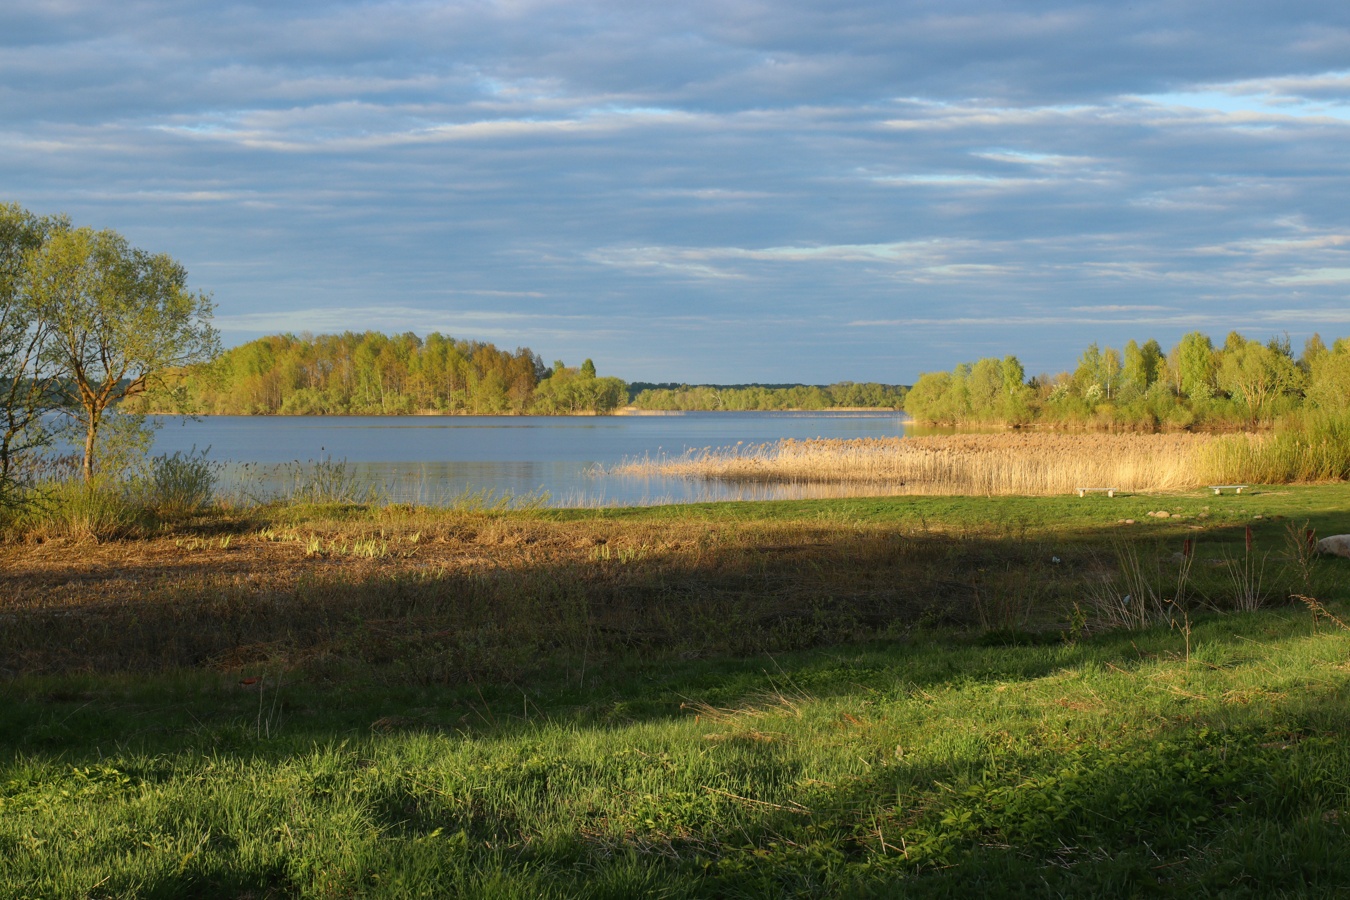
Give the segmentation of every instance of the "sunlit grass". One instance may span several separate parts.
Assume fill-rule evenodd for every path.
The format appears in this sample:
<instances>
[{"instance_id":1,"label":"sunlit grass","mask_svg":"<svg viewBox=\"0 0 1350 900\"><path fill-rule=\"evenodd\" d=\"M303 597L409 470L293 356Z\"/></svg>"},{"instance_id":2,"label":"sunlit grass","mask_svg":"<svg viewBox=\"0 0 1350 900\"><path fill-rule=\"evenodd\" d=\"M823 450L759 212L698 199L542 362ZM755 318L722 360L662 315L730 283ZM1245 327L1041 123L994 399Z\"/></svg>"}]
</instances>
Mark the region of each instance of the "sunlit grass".
<instances>
[{"instance_id":1,"label":"sunlit grass","mask_svg":"<svg viewBox=\"0 0 1350 900\"><path fill-rule=\"evenodd\" d=\"M865 487L877 492L928 495L1039 496L1072 493L1081 488L1112 488L1119 491L1177 491L1215 483L1273 484L1340 480L1350 475L1350 444L1339 431L1334 435L1293 430L1267 434L1242 434L1217 437L1205 434L1064 433L1021 432L843 440L787 440L766 444L704 449L679 456L627 460L612 471L631 476L671 476L743 484L780 484Z\"/></svg>"},{"instance_id":2,"label":"sunlit grass","mask_svg":"<svg viewBox=\"0 0 1350 900\"><path fill-rule=\"evenodd\" d=\"M1 740L0 893L16 896L554 896L1012 896L1028 890L1087 897L1185 891L1230 893L1235 880L1252 896L1335 893L1350 877L1348 846L1350 631L1287 611L1201 621L1190 635L1167 629L1036 646L979 646L939 631L919 644L860 647L647 669L634 661L595 676L584 691L568 680L415 690L283 681L261 668L248 678L208 675L148 680L36 679L8 687Z\"/></svg>"},{"instance_id":3,"label":"sunlit grass","mask_svg":"<svg viewBox=\"0 0 1350 900\"><path fill-rule=\"evenodd\" d=\"M1124 491L1168 491L1205 483L1210 476L1202 451L1211 438L1202 435L1056 434L1021 432L1001 434L957 435L880 439L783 441L770 444L702 451L680 457L629 461L615 470L624 474L652 474L747 482L852 483L902 489L909 494L1040 495L1069 493L1081 487L1109 487Z\"/></svg>"}]
</instances>

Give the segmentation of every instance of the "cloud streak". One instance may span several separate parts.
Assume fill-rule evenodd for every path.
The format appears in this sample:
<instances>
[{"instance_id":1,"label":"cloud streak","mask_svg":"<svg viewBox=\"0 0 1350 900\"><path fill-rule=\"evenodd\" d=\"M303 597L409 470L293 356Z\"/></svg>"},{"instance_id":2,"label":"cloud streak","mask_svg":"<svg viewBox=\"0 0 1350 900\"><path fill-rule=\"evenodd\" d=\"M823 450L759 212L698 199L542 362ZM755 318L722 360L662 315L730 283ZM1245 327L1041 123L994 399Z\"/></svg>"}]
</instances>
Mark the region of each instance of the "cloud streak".
<instances>
[{"instance_id":1,"label":"cloud streak","mask_svg":"<svg viewBox=\"0 0 1350 900\"><path fill-rule=\"evenodd\" d=\"M1083 344L1155 336L1167 344L1191 328L1344 333L1350 277L1350 214L1344 201L1350 168L1350 8L1339 2L1248 3L1208 0L1019 3L796 0L626 4L610 0L260 4L148 1L125 6L70 0L0 11L0 198L124 232L138 245L175 254L214 298L231 341L274 330L411 329L531 345L546 357L595 358L608 371L646 380L905 380L978 353L1021 353L1031 370L1067 367Z\"/></svg>"}]
</instances>

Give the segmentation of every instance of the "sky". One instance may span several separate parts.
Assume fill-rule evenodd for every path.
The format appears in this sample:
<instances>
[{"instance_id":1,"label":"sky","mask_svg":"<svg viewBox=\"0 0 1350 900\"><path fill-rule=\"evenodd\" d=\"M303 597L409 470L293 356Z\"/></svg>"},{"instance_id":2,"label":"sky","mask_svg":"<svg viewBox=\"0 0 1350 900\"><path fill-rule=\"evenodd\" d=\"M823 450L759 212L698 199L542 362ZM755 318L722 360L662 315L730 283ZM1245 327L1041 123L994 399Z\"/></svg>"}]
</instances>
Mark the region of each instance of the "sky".
<instances>
[{"instance_id":1,"label":"sky","mask_svg":"<svg viewBox=\"0 0 1350 900\"><path fill-rule=\"evenodd\" d=\"M1187 330L1258 337L1350 334L1350 3L1263 0L1037 0L787 0L367 2L0 0L0 200L123 233L138 247L175 256L216 303L215 322L227 346L273 332L432 331L536 350L546 361L594 359L601 374L642 381L899 382L983 356L1017 354L1031 374L1071 369L1084 346L1156 338L1168 348Z\"/></svg>"}]
</instances>

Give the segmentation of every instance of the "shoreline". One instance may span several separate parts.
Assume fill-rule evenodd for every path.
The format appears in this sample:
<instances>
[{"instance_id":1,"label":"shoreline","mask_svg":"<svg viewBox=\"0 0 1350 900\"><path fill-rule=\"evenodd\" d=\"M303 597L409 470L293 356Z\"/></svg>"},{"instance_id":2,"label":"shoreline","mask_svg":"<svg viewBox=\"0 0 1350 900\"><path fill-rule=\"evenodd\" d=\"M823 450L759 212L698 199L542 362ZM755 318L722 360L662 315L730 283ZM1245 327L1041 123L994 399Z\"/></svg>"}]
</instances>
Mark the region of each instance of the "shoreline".
<instances>
[{"instance_id":1,"label":"shoreline","mask_svg":"<svg viewBox=\"0 0 1350 900\"><path fill-rule=\"evenodd\" d=\"M413 417L440 418L567 418L679 416L695 413L734 414L803 414L866 413L887 416L896 416L912 421L904 411L889 408L845 407L822 409L726 410L647 410L636 407L620 407L607 412L581 411L567 413L481 412L424 410L411 412L387 413L222 413L167 411L146 411L146 416L198 418L322 419L331 418L401 418Z\"/></svg>"}]
</instances>

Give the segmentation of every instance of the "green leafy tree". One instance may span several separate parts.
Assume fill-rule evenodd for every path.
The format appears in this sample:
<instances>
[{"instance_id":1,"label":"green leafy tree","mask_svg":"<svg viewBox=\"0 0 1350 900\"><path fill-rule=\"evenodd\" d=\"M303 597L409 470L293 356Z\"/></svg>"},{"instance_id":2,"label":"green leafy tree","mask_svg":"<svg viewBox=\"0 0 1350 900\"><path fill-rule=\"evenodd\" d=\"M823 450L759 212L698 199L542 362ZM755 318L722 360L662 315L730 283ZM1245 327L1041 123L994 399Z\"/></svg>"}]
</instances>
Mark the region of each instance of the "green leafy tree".
<instances>
[{"instance_id":1,"label":"green leafy tree","mask_svg":"<svg viewBox=\"0 0 1350 900\"><path fill-rule=\"evenodd\" d=\"M209 362L218 352L218 335L209 323L213 307L208 295L188 291L186 269L166 254L153 255L133 247L117 232L63 227L53 230L41 248L29 255L28 274L33 301L52 329L52 340L46 352L47 362L62 372L71 409L83 434L83 475L91 483L95 473L100 429L111 406L151 390L169 388L172 373L180 367Z\"/></svg>"},{"instance_id":2,"label":"green leafy tree","mask_svg":"<svg viewBox=\"0 0 1350 900\"><path fill-rule=\"evenodd\" d=\"M1179 392L1195 400L1206 400L1214 396L1215 384L1214 379L1216 364L1212 342L1208 336L1200 332L1191 332L1184 335L1173 351Z\"/></svg>"},{"instance_id":3,"label":"green leafy tree","mask_svg":"<svg viewBox=\"0 0 1350 900\"><path fill-rule=\"evenodd\" d=\"M1274 346L1246 340L1235 333L1226 341L1216 375L1217 386L1246 407L1252 424L1269 418L1276 400L1283 396L1300 390L1303 386L1303 373L1287 352L1279 345Z\"/></svg>"},{"instance_id":4,"label":"green leafy tree","mask_svg":"<svg viewBox=\"0 0 1350 900\"><path fill-rule=\"evenodd\" d=\"M953 378L950 372L927 372L920 375L905 397L904 410L917 421L932 424L943 424L948 406L946 399L951 389Z\"/></svg>"},{"instance_id":5,"label":"green leafy tree","mask_svg":"<svg viewBox=\"0 0 1350 900\"><path fill-rule=\"evenodd\" d=\"M1329 351L1319 333L1315 333L1305 341L1303 351L1298 362L1305 371L1310 372L1314 364L1323 354Z\"/></svg>"},{"instance_id":6,"label":"green leafy tree","mask_svg":"<svg viewBox=\"0 0 1350 900\"><path fill-rule=\"evenodd\" d=\"M22 455L46 446L50 438L47 422L50 413L62 406L63 398L59 389L59 373L45 363L45 354L52 335L51 324L33 301L28 270L29 259L41 248L52 229L68 226L63 219L40 218L16 205L0 203L0 502L9 498L14 464Z\"/></svg>"},{"instance_id":7,"label":"green leafy tree","mask_svg":"<svg viewBox=\"0 0 1350 900\"><path fill-rule=\"evenodd\" d=\"M1123 351L1121 386L1123 391L1136 395L1146 392L1157 377L1156 359L1151 359L1145 348L1141 346L1132 338L1125 345ZM1156 346L1157 342L1149 342Z\"/></svg>"},{"instance_id":8,"label":"green leafy tree","mask_svg":"<svg viewBox=\"0 0 1350 900\"><path fill-rule=\"evenodd\" d=\"M996 358L982 358L972 365L967 382L967 387L971 417L976 421L989 422L1002 419L1005 414L1005 381L1002 361Z\"/></svg>"},{"instance_id":9,"label":"green leafy tree","mask_svg":"<svg viewBox=\"0 0 1350 900\"><path fill-rule=\"evenodd\" d=\"M1338 417L1350 416L1350 341L1343 339L1336 342L1333 349L1314 355L1311 362L1306 398L1308 405L1318 411Z\"/></svg>"},{"instance_id":10,"label":"green leafy tree","mask_svg":"<svg viewBox=\"0 0 1350 900\"><path fill-rule=\"evenodd\" d=\"M1032 415L1030 406L1034 390L1026 384L1025 368L1015 355L1007 355L1002 362L1003 384L1003 415L1006 422L1020 424L1030 420Z\"/></svg>"}]
</instances>

